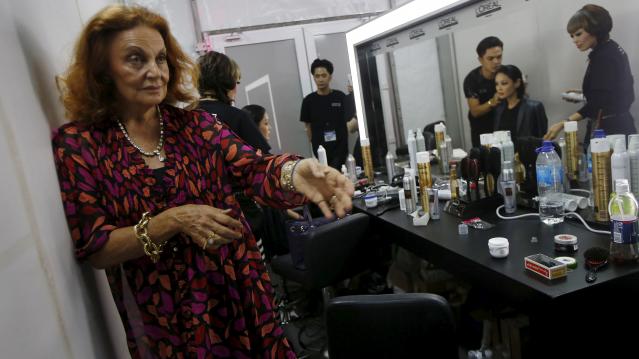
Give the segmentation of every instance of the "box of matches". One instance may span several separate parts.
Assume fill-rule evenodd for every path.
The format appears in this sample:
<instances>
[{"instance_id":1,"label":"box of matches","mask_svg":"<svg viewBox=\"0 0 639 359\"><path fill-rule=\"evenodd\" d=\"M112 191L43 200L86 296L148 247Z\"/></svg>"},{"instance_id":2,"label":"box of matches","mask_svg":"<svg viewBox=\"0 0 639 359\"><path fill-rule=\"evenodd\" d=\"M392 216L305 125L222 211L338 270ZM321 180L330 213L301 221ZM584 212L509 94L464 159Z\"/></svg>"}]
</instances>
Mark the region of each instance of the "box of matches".
<instances>
[{"instance_id":1,"label":"box of matches","mask_svg":"<svg viewBox=\"0 0 639 359\"><path fill-rule=\"evenodd\" d=\"M548 256L543 254L535 254L525 257L524 263L525 268L544 277L548 279L554 279L566 276L567 274L567 265Z\"/></svg>"}]
</instances>

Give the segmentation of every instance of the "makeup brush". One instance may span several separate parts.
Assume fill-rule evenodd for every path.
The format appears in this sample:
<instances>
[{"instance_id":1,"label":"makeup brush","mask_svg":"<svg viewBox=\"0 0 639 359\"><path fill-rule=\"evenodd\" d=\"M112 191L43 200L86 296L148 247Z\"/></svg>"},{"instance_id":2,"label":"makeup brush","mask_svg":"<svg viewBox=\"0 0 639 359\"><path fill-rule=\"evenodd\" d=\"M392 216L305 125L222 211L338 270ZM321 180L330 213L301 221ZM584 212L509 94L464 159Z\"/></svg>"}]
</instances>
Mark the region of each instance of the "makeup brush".
<instances>
[{"instance_id":1,"label":"makeup brush","mask_svg":"<svg viewBox=\"0 0 639 359\"><path fill-rule=\"evenodd\" d=\"M586 282L593 283L597 278L597 270L608 264L609 250L601 247L591 247L584 252L585 264L589 270L585 277Z\"/></svg>"},{"instance_id":2,"label":"makeup brush","mask_svg":"<svg viewBox=\"0 0 639 359\"><path fill-rule=\"evenodd\" d=\"M478 159L473 158L469 160L469 172L468 174L471 181L475 184L476 200L479 200L480 198L479 184L480 172L479 167L480 167Z\"/></svg>"}]
</instances>

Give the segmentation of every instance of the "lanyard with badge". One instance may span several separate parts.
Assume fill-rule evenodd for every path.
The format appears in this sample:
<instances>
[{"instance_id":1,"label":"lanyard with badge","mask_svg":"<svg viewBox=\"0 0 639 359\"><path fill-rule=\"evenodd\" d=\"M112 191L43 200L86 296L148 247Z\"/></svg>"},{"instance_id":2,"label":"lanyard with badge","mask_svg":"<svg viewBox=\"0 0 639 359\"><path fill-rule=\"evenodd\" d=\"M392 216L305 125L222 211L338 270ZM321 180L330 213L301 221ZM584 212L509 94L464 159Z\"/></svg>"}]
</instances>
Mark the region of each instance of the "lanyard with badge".
<instances>
[{"instance_id":1,"label":"lanyard with badge","mask_svg":"<svg viewBox=\"0 0 639 359\"><path fill-rule=\"evenodd\" d=\"M333 128L328 128L329 126L332 127L330 123L326 122L324 133L324 142L333 142L337 140L336 130ZM341 102L332 102L331 104L331 108L341 108Z\"/></svg>"}]
</instances>

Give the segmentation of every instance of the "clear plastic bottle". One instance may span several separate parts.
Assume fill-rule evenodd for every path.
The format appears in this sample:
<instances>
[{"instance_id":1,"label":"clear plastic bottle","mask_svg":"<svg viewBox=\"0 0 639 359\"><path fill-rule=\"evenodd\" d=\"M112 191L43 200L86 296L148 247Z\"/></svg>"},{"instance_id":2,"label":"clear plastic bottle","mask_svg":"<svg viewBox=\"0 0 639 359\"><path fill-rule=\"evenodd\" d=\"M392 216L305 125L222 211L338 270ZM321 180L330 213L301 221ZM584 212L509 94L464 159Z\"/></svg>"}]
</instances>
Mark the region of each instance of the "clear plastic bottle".
<instances>
[{"instance_id":1,"label":"clear plastic bottle","mask_svg":"<svg viewBox=\"0 0 639 359\"><path fill-rule=\"evenodd\" d=\"M637 201L629 188L628 179L618 179L615 184L616 192L611 197L608 207L611 223L610 257L617 262L635 262L639 257L639 249L637 241L637 232L639 207Z\"/></svg>"},{"instance_id":2,"label":"clear plastic bottle","mask_svg":"<svg viewBox=\"0 0 639 359\"><path fill-rule=\"evenodd\" d=\"M317 150L318 160L321 164L326 165L328 165L327 156L325 148L321 145L320 144Z\"/></svg>"},{"instance_id":3,"label":"clear plastic bottle","mask_svg":"<svg viewBox=\"0 0 639 359\"><path fill-rule=\"evenodd\" d=\"M563 168L561 160L555 150L551 141L544 141L542 147L537 149L536 172L539 197L539 212L541 221L548 225L564 222L564 208L563 203L557 194L562 192L563 184Z\"/></svg>"}]
</instances>

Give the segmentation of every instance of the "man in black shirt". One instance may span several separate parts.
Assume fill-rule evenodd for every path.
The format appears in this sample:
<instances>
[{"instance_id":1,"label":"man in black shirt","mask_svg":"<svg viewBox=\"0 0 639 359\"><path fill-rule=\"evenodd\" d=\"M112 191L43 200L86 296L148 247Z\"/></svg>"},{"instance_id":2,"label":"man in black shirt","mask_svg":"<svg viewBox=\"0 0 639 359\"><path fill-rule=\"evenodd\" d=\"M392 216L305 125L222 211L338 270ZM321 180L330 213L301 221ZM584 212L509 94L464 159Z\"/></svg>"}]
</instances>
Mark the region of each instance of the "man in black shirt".
<instances>
[{"instance_id":1,"label":"man in black shirt","mask_svg":"<svg viewBox=\"0 0 639 359\"><path fill-rule=\"evenodd\" d=\"M317 157L317 149L321 145L325 148L329 165L339 170L346 160L348 153L348 143L347 120L345 110L345 93L330 88L330 82L332 78L333 66L330 61L323 59L317 59L312 63L311 71L318 90L306 96L302 103L300 121L305 123L307 135L312 144L313 152Z\"/></svg>"},{"instance_id":2,"label":"man in black shirt","mask_svg":"<svg viewBox=\"0 0 639 359\"><path fill-rule=\"evenodd\" d=\"M501 64L502 58L503 42L496 37L490 36L480 41L476 50L478 55L478 59L481 65L470 72L466 77L464 81L464 91L469 107L469 112L468 116L470 124L472 144L475 148L480 145L479 134L493 132L493 108L499 104L500 100L497 98L494 79L495 73Z\"/></svg>"}]
</instances>

